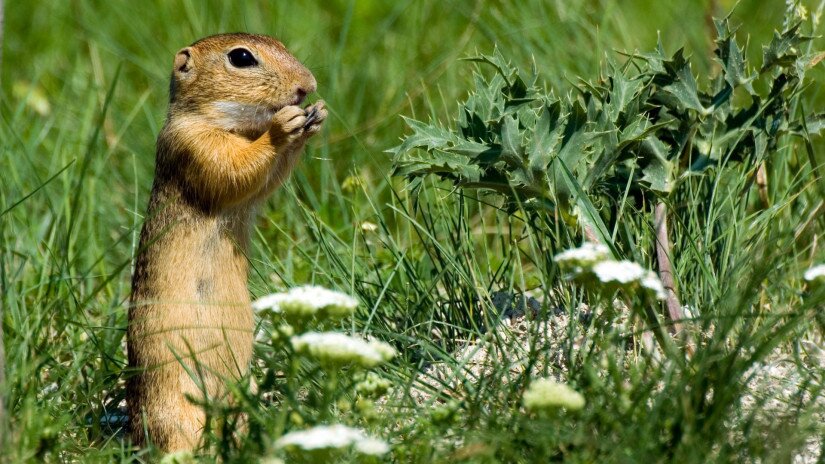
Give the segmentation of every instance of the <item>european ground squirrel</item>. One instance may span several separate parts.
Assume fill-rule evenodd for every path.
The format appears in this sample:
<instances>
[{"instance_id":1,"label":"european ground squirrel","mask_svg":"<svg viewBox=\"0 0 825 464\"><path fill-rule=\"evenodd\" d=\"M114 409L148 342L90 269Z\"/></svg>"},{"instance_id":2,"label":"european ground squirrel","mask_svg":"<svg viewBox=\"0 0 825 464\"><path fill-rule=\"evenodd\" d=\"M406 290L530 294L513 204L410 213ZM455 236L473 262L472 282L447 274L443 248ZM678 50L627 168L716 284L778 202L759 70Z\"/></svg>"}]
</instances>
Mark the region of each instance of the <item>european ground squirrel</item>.
<instances>
[{"instance_id":1,"label":"european ground squirrel","mask_svg":"<svg viewBox=\"0 0 825 464\"><path fill-rule=\"evenodd\" d=\"M156 446L166 451L196 448L204 422L203 410L187 400L186 396L218 398L226 394L225 383L246 375L252 354L253 322L247 283L248 230L257 204L288 178L308 138L318 132L327 114L322 100L304 109L298 106L316 87L315 77L275 39L266 36L237 33L209 36L176 53L170 88L170 104L166 122L158 137L155 177L134 274L128 328L128 365L138 372L128 380L128 396L133 444L144 445L147 438Z\"/></svg>"}]
</instances>

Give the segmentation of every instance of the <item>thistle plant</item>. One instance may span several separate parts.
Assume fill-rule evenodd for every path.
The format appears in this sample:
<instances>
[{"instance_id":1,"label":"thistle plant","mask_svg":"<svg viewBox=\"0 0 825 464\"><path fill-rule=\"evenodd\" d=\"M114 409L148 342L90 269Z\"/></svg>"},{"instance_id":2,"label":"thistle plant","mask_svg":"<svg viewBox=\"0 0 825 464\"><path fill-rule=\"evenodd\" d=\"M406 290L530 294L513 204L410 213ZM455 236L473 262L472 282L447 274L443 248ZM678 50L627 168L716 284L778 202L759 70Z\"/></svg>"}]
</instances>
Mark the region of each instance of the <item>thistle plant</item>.
<instances>
[{"instance_id":1,"label":"thistle plant","mask_svg":"<svg viewBox=\"0 0 825 464\"><path fill-rule=\"evenodd\" d=\"M809 137L825 126L824 116L795 105L807 82L805 73L825 56L802 49L812 38L801 34L799 22L789 25L763 48L762 64L757 67L750 66L727 18L715 21L715 58L721 70L703 86L697 82L683 48L669 55L661 43L652 53L623 53L621 62L609 56L603 75L595 81L578 80L573 94L560 97L540 86L536 67L525 73L513 67L500 52L468 59L494 68L494 75L475 74L475 88L459 108L456 128L407 119L411 133L394 150L394 175L407 178L413 191L420 188L425 177L432 175L450 182L460 189L498 198L502 208L523 218L539 233L551 234L559 229L602 245L618 261L636 245L627 236L622 244L608 225L616 225L626 204L643 213L656 238L648 254L655 256L671 327L680 333L683 315L677 291L673 250L669 230L674 217L681 224L690 212L671 203L671 198L692 179L736 163L752 166L754 175L785 137L800 138L817 173L818 189L825 194L825 180L816 168Z\"/></svg>"}]
</instances>

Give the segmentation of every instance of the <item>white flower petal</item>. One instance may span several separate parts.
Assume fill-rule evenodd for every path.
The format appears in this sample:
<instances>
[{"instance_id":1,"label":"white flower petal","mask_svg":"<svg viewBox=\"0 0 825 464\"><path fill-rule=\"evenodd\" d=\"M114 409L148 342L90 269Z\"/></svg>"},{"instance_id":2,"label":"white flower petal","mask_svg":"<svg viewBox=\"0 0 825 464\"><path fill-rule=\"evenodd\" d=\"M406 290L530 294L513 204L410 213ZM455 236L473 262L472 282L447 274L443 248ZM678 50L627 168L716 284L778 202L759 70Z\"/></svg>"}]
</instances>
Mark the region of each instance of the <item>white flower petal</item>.
<instances>
[{"instance_id":1,"label":"white flower petal","mask_svg":"<svg viewBox=\"0 0 825 464\"><path fill-rule=\"evenodd\" d=\"M364 438L363 432L359 429L349 427L339 424L329 426L323 425L314 427L310 429L301 431L296 431L285 434L276 441L275 446L279 448L296 447L306 450L311 450L333 448L343 448L348 447Z\"/></svg>"},{"instance_id":2,"label":"white flower petal","mask_svg":"<svg viewBox=\"0 0 825 464\"><path fill-rule=\"evenodd\" d=\"M258 299L252 303L252 308L257 311L268 310L279 311L280 302L285 298L286 294L284 293L273 294L267 295Z\"/></svg>"},{"instance_id":3,"label":"white flower petal","mask_svg":"<svg viewBox=\"0 0 825 464\"><path fill-rule=\"evenodd\" d=\"M567 250L558 254L553 258L556 262L562 265L569 265L582 267L586 267L603 260L608 259L609 255L609 250L607 246L599 243L586 242L581 247Z\"/></svg>"},{"instance_id":4,"label":"white flower petal","mask_svg":"<svg viewBox=\"0 0 825 464\"><path fill-rule=\"evenodd\" d=\"M655 273L648 271L645 276L641 280L641 286L648 289L652 291L659 300L663 300L666 298L666 294L665 289L661 281Z\"/></svg>"},{"instance_id":5,"label":"white flower petal","mask_svg":"<svg viewBox=\"0 0 825 464\"><path fill-rule=\"evenodd\" d=\"M376 438L365 437L355 443L356 450L362 454L376 456L380 456L389 452L390 448L388 444L384 441Z\"/></svg>"},{"instance_id":6,"label":"white flower petal","mask_svg":"<svg viewBox=\"0 0 825 464\"><path fill-rule=\"evenodd\" d=\"M622 261L605 261L597 263L593 268L593 271L601 282L608 283L613 283L626 284L635 281L639 281L645 277L647 273L646 270L636 263L624 260Z\"/></svg>"},{"instance_id":7,"label":"white flower petal","mask_svg":"<svg viewBox=\"0 0 825 464\"><path fill-rule=\"evenodd\" d=\"M308 285L292 288L288 292L272 294L262 297L252 303L252 308L259 312L268 312L281 313L293 317L307 318L317 315L323 310L324 315L340 318L352 314L358 305L358 301L349 295L317 286Z\"/></svg>"},{"instance_id":8,"label":"white flower petal","mask_svg":"<svg viewBox=\"0 0 825 464\"><path fill-rule=\"evenodd\" d=\"M322 362L337 364L355 363L365 367L372 367L392 359L396 353L390 345L379 341L368 341L336 332L308 332L303 334L292 337L291 342L294 349L298 352L310 354Z\"/></svg>"},{"instance_id":9,"label":"white flower petal","mask_svg":"<svg viewBox=\"0 0 825 464\"><path fill-rule=\"evenodd\" d=\"M389 445L382 440L367 436L363 430L338 424L332 425L320 425L306 430L287 433L278 439L274 445L278 448L298 448L308 451L327 449L342 449L354 446L355 450L363 454L378 456L385 454L389 451Z\"/></svg>"},{"instance_id":10,"label":"white flower petal","mask_svg":"<svg viewBox=\"0 0 825 464\"><path fill-rule=\"evenodd\" d=\"M820 264L815 266L814 266L807 270L804 274L804 280L812 282L816 280L821 280L819 279L825 280L825 264Z\"/></svg>"}]
</instances>

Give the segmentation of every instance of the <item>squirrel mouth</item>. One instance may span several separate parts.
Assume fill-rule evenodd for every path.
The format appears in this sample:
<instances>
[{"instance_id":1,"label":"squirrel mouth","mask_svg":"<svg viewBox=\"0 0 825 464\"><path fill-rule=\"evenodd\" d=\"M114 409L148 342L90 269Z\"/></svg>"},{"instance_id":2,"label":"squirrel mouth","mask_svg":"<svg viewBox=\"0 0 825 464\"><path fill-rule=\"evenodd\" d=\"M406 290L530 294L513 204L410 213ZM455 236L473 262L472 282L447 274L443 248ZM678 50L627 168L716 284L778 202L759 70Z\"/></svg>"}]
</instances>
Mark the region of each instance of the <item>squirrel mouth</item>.
<instances>
[{"instance_id":1,"label":"squirrel mouth","mask_svg":"<svg viewBox=\"0 0 825 464\"><path fill-rule=\"evenodd\" d=\"M282 103L274 106L270 108L273 114L276 113L287 106L298 106L302 104L305 99L306 95L302 92L298 93L293 99L286 103Z\"/></svg>"},{"instance_id":2,"label":"squirrel mouth","mask_svg":"<svg viewBox=\"0 0 825 464\"><path fill-rule=\"evenodd\" d=\"M272 119L275 114L287 106L296 106L302 104L304 97L297 95L293 99L261 104L249 104L230 101L219 101L214 103L215 116L215 122L219 127L231 132L248 134L252 137L258 136L267 130L272 123Z\"/></svg>"}]
</instances>

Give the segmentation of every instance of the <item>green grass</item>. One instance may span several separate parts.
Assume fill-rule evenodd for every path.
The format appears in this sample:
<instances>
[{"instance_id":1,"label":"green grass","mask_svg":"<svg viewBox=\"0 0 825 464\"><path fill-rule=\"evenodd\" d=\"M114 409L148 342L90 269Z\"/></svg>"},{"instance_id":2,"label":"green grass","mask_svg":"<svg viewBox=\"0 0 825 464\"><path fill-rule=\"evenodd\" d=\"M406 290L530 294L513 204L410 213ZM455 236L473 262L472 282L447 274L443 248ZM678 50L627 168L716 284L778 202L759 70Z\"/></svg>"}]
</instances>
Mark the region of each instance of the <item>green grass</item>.
<instances>
[{"instance_id":1,"label":"green grass","mask_svg":"<svg viewBox=\"0 0 825 464\"><path fill-rule=\"evenodd\" d=\"M581 231L557 221L552 231L529 224L525 211L501 212L496 199L455 191L450 184L427 179L416 197L403 179L391 178L392 158L388 153L409 130L400 116L453 124L478 67L459 59L499 49L517 67L528 70L534 61L543 86L560 96L572 91L577 76L595 80L603 72L606 55L654 49L658 34L670 53L685 45L701 81L716 69L710 56L709 1L7 2L0 78L0 304L6 353L6 424L0 424L0 461L126 461L152 460L148 452L132 450L119 434L100 424L124 397L126 303L131 267L153 174L154 139L165 117L168 75L174 51L205 35L228 31L266 33L281 39L314 73L330 110L326 128L312 143L293 179L267 202L253 233L250 285L254 297L310 281L357 295L363 304L340 328L370 333L395 345L401 354L381 372L395 387L377 413L361 411L343 382L333 396L343 401L299 396L300 388L278 381L265 385L278 401L269 404L253 394L243 411L261 418L239 445L213 436L203 457L254 460L286 429L301 428L291 410L305 422L336 420L367 428L395 445L388 459L397 462L787 462L809 439L823 436L825 294L804 285L800 275L813 264L825 261L819 180L800 142L787 140L776 148L767 164L769 206L761 206L751 168L741 164L686 182L670 197L675 214L671 236L681 302L697 309L690 327L699 346L690 360L661 360L628 341L627 331L578 323L585 304L598 309L596 297L563 279L552 259L553 253L581 244ZM622 244L622 254L655 269L650 213L619 197L601 206L605 215L622 212L609 230ZM584 411L537 416L519 408L523 390L535 376L560 376L582 393L588 401ZM752 63L760 63L762 45L783 25L784 2L740 1L732 16ZM523 347L495 328L502 311L491 303L494 292L527 292L541 302L539 321L529 323ZM795 376L788 395L778 385L754 392L747 380L764 365L788 366ZM483 342L504 354L479 379L459 354L469 343ZM822 112L825 104L822 64L809 72L812 82L798 103L807 112ZM295 372L303 393L321 391L329 377L311 366ZM258 354L270 364L254 371L259 381L283 359L262 345ZM434 368L447 373L440 388L421 382ZM822 138L814 138L813 161L823 165ZM558 336L549 342L539 334L546 318ZM724 17L733 2L722 1L714 14ZM432 394L423 403L410 393L421 390ZM743 398L756 397L757 407L743 407ZM761 413L760 403L782 405ZM364 221L378 225L377 231L362 229ZM810 13L822 4L806 2Z\"/></svg>"}]
</instances>

